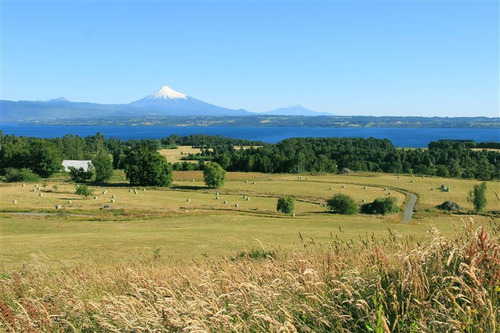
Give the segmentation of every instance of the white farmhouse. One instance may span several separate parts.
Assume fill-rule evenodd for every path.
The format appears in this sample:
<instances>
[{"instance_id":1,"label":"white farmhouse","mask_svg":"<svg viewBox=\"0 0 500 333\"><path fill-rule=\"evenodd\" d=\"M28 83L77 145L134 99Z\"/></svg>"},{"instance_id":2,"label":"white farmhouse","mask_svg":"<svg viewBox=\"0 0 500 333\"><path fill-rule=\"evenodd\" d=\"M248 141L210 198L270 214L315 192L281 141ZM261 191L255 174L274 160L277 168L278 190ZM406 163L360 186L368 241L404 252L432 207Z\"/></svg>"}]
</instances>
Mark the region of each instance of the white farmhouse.
<instances>
[{"instance_id":1,"label":"white farmhouse","mask_svg":"<svg viewBox=\"0 0 500 333\"><path fill-rule=\"evenodd\" d=\"M81 168L86 172L90 169L93 169L92 161L90 160L63 160L62 165L64 169L65 172L70 172L70 167L72 167L78 170Z\"/></svg>"}]
</instances>

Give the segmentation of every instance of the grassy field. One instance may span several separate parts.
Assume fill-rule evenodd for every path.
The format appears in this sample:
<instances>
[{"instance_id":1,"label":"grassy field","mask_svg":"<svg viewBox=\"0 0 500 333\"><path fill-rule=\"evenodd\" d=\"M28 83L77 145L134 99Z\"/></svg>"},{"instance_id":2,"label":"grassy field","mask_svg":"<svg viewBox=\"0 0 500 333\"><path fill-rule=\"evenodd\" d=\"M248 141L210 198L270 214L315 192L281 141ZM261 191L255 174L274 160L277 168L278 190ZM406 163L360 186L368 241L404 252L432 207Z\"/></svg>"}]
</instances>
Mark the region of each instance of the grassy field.
<instances>
[{"instance_id":1,"label":"grassy field","mask_svg":"<svg viewBox=\"0 0 500 333\"><path fill-rule=\"evenodd\" d=\"M434 178L422 178L381 174L329 175L274 175L254 173L228 173L225 186L218 190L207 189L203 184L201 172L174 172L174 185L171 189L133 188L126 183L123 173L116 173L113 184L92 187L95 194L87 199L74 194L75 187L66 181L66 175L58 175L44 184L1 184L0 217L0 259L3 269L37 258L52 264L61 261L74 263L89 260L103 260L102 253L109 262L132 260L143 255L150 255L160 247L164 260L188 260L205 256L221 258L234 255L239 251L260 247L260 241L267 248L289 251L300 248L299 233L304 237L327 243L334 237L353 239L367 235L385 235L389 227L403 234L422 238L430 227L435 226L445 234L450 234L454 228L462 224L462 217L439 213L431 208L445 200L455 201L467 209L472 208L466 201L467 193L477 181ZM419 195L415 220L408 225L399 225L401 213L384 216L359 215L350 217L329 214L323 205L326 199L337 193L344 193L353 197L359 204L390 195L396 197L400 206L404 208L407 190ZM276 212L277 197L289 194L296 198L296 218ZM488 182L488 210L498 209L498 182ZM442 182L450 187L452 192L442 192L438 190Z\"/></svg>"},{"instance_id":2,"label":"grassy field","mask_svg":"<svg viewBox=\"0 0 500 333\"><path fill-rule=\"evenodd\" d=\"M177 148L171 149L163 149L159 150L159 153L167 158L167 161L173 163L182 161L182 157L185 157L190 154L196 154L201 152L201 148L194 148L191 146L178 146Z\"/></svg>"},{"instance_id":3,"label":"grassy field","mask_svg":"<svg viewBox=\"0 0 500 333\"><path fill-rule=\"evenodd\" d=\"M75 186L69 183L66 175L56 175L45 184L0 184L0 331L25 332L47 331L76 332L110 331L117 332L176 332L180 331L289 332L305 331L332 332L375 331L380 332L463 331L494 332L500 323L500 296L499 219L485 216L443 214L432 207L446 200L456 201L468 210L467 193L477 181L373 174L335 175L273 175L254 173L228 173L225 186L217 191L204 187L201 172L174 172L174 186L170 188L133 188L128 185L122 172L116 172L108 186L91 186L96 195L87 199L74 195ZM419 196L414 219L408 224L401 224L401 213L379 216L364 215L344 216L327 213L324 200L336 193L347 193L359 203L393 195L404 210L409 191ZM281 195L290 195L296 198L296 217L276 212L276 200ZM498 182L488 182L488 210L498 209ZM451 187L451 192L438 191L442 182Z\"/></svg>"}]
</instances>

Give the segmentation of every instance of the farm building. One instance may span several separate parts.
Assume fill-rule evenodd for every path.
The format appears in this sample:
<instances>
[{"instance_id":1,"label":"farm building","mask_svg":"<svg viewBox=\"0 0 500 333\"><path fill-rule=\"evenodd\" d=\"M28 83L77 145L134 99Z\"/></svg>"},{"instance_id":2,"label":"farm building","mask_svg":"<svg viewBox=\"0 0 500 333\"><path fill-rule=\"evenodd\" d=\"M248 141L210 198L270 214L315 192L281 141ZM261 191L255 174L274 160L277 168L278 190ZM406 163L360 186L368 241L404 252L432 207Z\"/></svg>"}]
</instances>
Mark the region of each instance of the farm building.
<instances>
[{"instance_id":1,"label":"farm building","mask_svg":"<svg viewBox=\"0 0 500 333\"><path fill-rule=\"evenodd\" d=\"M70 167L72 167L78 170L83 169L86 173L89 169L93 169L92 161L90 160L63 160L62 165L64 169L65 172L70 172Z\"/></svg>"}]
</instances>

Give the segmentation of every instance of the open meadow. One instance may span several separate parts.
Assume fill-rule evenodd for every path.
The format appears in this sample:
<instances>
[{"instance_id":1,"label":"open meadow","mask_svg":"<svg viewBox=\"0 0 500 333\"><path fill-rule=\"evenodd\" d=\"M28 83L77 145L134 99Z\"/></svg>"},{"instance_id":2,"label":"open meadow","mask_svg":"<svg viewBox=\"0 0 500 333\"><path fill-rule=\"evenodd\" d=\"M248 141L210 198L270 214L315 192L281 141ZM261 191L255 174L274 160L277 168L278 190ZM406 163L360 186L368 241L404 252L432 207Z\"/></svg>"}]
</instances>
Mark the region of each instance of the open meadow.
<instances>
[{"instance_id":1,"label":"open meadow","mask_svg":"<svg viewBox=\"0 0 500 333\"><path fill-rule=\"evenodd\" d=\"M427 231L436 226L446 236L461 227L466 216L441 213L433 207L447 200L456 202L467 210L473 208L466 200L468 192L477 181L428 177L424 178L383 174L323 175L276 175L253 173L228 173L226 183L220 190L209 189L204 186L202 173L198 171L182 172L174 172L174 187L166 188L129 187L122 172L116 172L112 183L101 186L91 186L94 194L86 198L75 194L75 185L68 182L67 175L59 174L44 183L14 183L1 185L0 254L2 269L9 269L34 260L52 265L60 263L75 264L87 261L102 263L124 262L155 255L164 262L183 261L206 257L218 259L235 256L240 252L263 248L276 251L300 251L302 237L328 246L333 239L357 240L361 237L386 235L389 228L418 240L424 238ZM400 224L402 213L381 216L365 215L345 216L328 213L324 201L336 193L348 194L359 204L372 201L378 197L394 196L403 211L406 207L409 191L418 195L415 218L408 224ZM286 195L296 198L295 217L276 212L277 198ZM488 202L487 210L498 209L499 182L488 182L487 198ZM443 192L438 189L442 183L451 188L450 192ZM489 218L477 216L476 220L481 221Z\"/></svg>"}]
</instances>

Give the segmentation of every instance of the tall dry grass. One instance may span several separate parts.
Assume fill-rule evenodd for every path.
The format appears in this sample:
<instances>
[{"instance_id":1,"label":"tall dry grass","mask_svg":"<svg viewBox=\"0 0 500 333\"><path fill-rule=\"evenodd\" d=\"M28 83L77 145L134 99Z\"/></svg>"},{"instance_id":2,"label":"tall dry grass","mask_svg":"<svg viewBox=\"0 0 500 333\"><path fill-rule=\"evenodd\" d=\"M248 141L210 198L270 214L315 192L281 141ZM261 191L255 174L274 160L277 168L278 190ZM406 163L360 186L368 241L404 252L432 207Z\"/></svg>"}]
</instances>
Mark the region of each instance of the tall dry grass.
<instances>
[{"instance_id":1,"label":"tall dry grass","mask_svg":"<svg viewBox=\"0 0 500 333\"><path fill-rule=\"evenodd\" d=\"M347 242L333 237L331 244L315 244L314 240L303 241L304 251L259 259L255 255L230 260L195 262L191 265L181 264L166 266L152 260L105 267L84 265L53 270L39 264L27 264L16 271L4 272L0 281L0 330L9 332L66 331L89 332L94 331L117 332L231 332L355 332L360 331L393 332L495 332L500 326L500 280L499 227L493 224L487 228L475 226L472 220L466 223L464 230L449 238L442 237L436 230L430 231L427 241L419 243L390 231L384 239L369 237Z\"/></svg>"}]
</instances>

